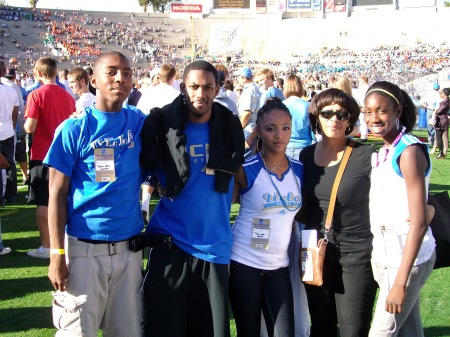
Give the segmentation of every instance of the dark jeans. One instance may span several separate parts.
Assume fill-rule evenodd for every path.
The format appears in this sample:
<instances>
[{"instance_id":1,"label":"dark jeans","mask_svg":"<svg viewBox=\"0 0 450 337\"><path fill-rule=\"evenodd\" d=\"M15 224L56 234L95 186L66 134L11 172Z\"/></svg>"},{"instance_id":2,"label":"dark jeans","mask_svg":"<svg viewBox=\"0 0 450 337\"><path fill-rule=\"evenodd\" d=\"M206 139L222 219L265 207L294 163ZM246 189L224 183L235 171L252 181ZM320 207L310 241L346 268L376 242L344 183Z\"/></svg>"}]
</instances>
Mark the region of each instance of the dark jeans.
<instances>
[{"instance_id":1,"label":"dark jeans","mask_svg":"<svg viewBox=\"0 0 450 337\"><path fill-rule=\"evenodd\" d=\"M436 137L435 135L437 142L437 147L442 154L444 150L444 139L443 141L444 135L444 130L436 130Z\"/></svg>"},{"instance_id":2,"label":"dark jeans","mask_svg":"<svg viewBox=\"0 0 450 337\"><path fill-rule=\"evenodd\" d=\"M17 173L14 158L14 151L15 147L14 140L14 136L11 137L0 141L0 153L3 155L10 165L8 169L6 169L6 189L4 195L2 194L3 188L3 180L2 175L0 169L0 200L4 199L11 203L16 203L18 195L17 184Z\"/></svg>"},{"instance_id":3,"label":"dark jeans","mask_svg":"<svg viewBox=\"0 0 450 337\"><path fill-rule=\"evenodd\" d=\"M340 336L345 337L364 337L368 336L376 292L376 287L370 262L371 250L367 250L358 252L342 253L333 245L329 243L326 254L324 269L324 283L321 287L305 285L311 319L311 337L337 337L337 324L339 324Z\"/></svg>"},{"instance_id":4,"label":"dark jeans","mask_svg":"<svg viewBox=\"0 0 450 337\"><path fill-rule=\"evenodd\" d=\"M259 337L261 326L261 309L263 312L269 336L286 337L294 336L294 319L293 298L289 272L287 267L274 270L264 270L258 269L244 265L235 261L231 261L230 266L230 284L229 288L230 300L235 320L238 337Z\"/></svg>"}]
</instances>

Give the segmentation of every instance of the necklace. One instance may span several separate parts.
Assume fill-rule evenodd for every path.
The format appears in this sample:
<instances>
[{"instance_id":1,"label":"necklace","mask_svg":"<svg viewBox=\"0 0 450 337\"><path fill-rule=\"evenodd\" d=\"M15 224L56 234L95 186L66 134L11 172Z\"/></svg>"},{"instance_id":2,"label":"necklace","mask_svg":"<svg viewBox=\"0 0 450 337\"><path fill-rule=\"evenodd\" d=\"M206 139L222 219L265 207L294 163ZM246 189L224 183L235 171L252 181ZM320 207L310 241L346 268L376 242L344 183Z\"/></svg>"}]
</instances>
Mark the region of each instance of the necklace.
<instances>
[{"instance_id":1,"label":"necklace","mask_svg":"<svg viewBox=\"0 0 450 337\"><path fill-rule=\"evenodd\" d=\"M277 168L281 167L282 165L283 164L279 164L275 166L267 166L265 162L264 163L264 159L263 162L265 166L269 171L274 172L278 169ZM262 154L261 157L262 159Z\"/></svg>"},{"instance_id":2,"label":"necklace","mask_svg":"<svg viewBox=\"0 0 450 337\"><path fill-rule=\"evenodd\" d=\"M259 154L263 164L265 170L269 176L271 182L284 206L288 211L292 212L296 211L301 207L301 203L300 203L296 206L294 205L295 208L290 207L287 202L283 197L277 187L273 180L272 175L270 174L265 162L260 152ZM301 195L301 191L298 180L294 172L291 160L287 157L286 157L288 161L292 175L296 185L299 197ZM278 168L276 167L271 167L271 172L272 170L273 172L272 168Z\"/></svg>"}]
</instances>

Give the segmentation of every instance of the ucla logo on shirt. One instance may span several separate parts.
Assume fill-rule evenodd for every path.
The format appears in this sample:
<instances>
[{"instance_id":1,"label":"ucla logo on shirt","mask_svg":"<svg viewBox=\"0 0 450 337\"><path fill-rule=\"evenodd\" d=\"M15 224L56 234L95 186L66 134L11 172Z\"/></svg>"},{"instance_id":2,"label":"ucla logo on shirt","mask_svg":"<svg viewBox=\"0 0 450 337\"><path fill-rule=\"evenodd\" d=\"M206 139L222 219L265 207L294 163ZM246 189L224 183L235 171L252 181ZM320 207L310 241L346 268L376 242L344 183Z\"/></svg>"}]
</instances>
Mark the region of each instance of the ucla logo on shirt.
<instances>
[{"instance_id":1,"label":"ucla logo on shirt","mask_svg":"<svg viewBox=\"0 0 450 337\"><path fill-rule=\"evenodd\" d=\"M208 153L209 149L209 144L193 144L189 146L188 152L194 164L199 164L206 165L207 162L209 157Z\"/></svg>"},{"instance_id":2,"label":"ucla logo on shirt","mask_svg":"<svg viewBox=\"0 0 450 337\"><path fill-rule=\"evenodd\" d=\"M278 207L284 207L283 201L281 199L279 194L277 193L269 194L271 193L265 193L262 197L264 201L264 209L266 209ZM299 195L292 192L288 192L283 198L286 203L286 206L291 207L296 207L300 204L301 200L301 198Z\"/></svg>"},{"instance_id":3,"label":"ucla logo on shirt","mask_svg":"<svg viewBox=\"0 0 450 337\"><path fill-rule=\"evenodd\" d=\"M97 139L90 144L91 148L100 148L109 147L107 148L116 147L121 147L125 146L129 148L134 148L134 135L132 131L128 129L126 136L122 135L121 135L117 137L113 137L103 138Z\"/></svg>"}]
</instances>

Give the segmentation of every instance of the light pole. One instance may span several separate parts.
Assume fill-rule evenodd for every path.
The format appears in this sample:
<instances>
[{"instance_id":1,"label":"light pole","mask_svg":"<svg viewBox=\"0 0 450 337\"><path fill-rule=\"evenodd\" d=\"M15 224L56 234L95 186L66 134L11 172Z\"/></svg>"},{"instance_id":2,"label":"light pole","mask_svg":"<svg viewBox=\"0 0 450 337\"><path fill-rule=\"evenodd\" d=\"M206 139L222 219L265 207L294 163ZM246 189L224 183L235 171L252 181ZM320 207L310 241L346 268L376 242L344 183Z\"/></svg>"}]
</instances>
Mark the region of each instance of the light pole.
<instances>
[{"instance_id":1,"label":"light pole","mask_svg":"<svg viewBox=\"0 0 450 337\"><path fill-rule=\"evenodd\" d=\"M186 36L187 27L187 0L186 0L182 3L184 3L184 15L185 21L184 38L184 67L186 67L187 60L186 62L187 55L186 53L187 45L186 41L187 35Z\"/></svg>"}]
</instances>

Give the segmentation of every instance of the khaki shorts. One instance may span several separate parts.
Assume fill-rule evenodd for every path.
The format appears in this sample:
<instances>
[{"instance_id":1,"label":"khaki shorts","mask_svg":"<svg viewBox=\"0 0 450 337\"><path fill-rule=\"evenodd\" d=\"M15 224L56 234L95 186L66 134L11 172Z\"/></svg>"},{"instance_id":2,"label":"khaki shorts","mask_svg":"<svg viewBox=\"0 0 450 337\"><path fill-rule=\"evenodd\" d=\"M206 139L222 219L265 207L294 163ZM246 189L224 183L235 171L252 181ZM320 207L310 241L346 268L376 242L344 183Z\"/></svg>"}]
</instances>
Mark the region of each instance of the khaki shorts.
<instances>
[{"instance_id":1,"label":"khaki shorts","mask_svg":"<svg viewBox=\"0 0 450 337\"><path fill-rule=\"evenodd\" d=\"M113 250L108 249L108 244L95 244L82 242L75 238L69 236L67 250L69 258L68 264L69 274L66 285L66 293L70 294L69 300L54 303L53 320L60 336L67 332L72 336L96 336L99 329L103 331L103 337L123 336L136 337L142 337L143 311L143 303L141 287L143 279L142 274L142 252L133 252L126 249L128 242L116 243L117 249ZM76 257L71 257L71 250L75 253Z\"/></svg>"}]
</instances>

